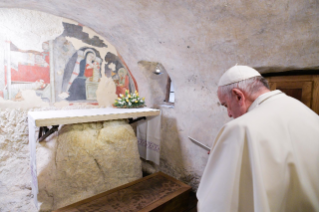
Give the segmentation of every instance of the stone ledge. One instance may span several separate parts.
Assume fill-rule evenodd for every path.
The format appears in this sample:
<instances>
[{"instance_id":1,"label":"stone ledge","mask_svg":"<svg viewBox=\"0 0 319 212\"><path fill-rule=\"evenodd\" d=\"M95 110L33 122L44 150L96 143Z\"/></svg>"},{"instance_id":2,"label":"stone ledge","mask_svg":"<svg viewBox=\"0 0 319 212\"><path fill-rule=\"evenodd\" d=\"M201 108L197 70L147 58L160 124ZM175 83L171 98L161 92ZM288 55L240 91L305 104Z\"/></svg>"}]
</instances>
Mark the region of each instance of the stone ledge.
<instances>
[{"instance_id":1,"label":"stone ledge","mask_svg":"<svg viewBox=\"0 0 319 212\"><path fill-rule=\"evenodd\" d=\"M121 119L141 117L144 116L156 116L160 114L160 110L149 108L124 109L114 108L101 108L97 109L88 109L66 110L39 111L28 112L28 118L34 120L36 126L47 126L63 124L83 123L92 122Z\"/></svg>"}]
</instances>

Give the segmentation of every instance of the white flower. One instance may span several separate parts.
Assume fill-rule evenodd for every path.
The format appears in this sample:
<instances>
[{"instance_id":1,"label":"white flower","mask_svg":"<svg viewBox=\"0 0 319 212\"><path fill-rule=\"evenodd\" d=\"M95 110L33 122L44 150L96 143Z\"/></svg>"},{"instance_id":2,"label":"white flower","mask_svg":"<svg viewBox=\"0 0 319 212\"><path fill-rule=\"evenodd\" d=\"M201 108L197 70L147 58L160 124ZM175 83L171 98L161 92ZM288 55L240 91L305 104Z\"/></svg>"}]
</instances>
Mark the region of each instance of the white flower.
<instances>
[{"instance_id":1,"label":"white flower","mask_svg":"<svg viewBox=\"0 0 319 212\"><path fill-rule=\"evenodd\" d=\"M120 97L123 97L123 94L120 94Z\"/></svg>"},{"instance_id":2,"label":"white flower","mask_svg":"<svg viewBox=\"0 0 319 212\"><path fill-rule=\"evenodd\" d=\"M128 104L130 107L132 105L130 101Z\"/></svg>"}]
</instances>

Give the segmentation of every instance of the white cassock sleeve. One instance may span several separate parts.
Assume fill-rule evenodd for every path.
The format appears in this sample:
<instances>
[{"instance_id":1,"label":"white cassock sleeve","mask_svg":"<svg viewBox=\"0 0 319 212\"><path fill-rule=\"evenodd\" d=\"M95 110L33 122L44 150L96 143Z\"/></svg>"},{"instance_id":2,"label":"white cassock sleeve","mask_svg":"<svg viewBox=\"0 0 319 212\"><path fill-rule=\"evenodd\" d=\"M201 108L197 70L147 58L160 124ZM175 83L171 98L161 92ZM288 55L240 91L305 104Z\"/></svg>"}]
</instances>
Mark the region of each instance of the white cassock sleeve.
<instances>
[{"instance_id":1,"label":"white cassock sleeve","mask_svg":"<svg viewBox=\"0 0 319 212\"><path fill-rule=\"evenodd\" d=\"M253 211L253 200L252 179L251 168L249 158L248 146L246 133L244 127L227 126L226 124L217 137L204 172L198 189L197 196L199 200L198 205L198 212L212 212L216 211L220 212L235 211Z\"/></svg>"}]
</instances>

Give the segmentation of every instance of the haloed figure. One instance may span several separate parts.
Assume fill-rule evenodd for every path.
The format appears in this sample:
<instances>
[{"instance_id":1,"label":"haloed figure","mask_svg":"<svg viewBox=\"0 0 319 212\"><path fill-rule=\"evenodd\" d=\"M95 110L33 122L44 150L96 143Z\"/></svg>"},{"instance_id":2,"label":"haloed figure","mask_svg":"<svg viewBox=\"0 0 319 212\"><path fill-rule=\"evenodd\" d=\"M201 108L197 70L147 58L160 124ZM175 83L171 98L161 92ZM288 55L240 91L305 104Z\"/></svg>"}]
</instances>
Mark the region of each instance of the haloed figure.
<instances>
[{"instance_id":1,"label":"haloed figure","mask_svg":"<svg viewBox=\"0 0 319 212\"><path fill-rule=\"evenodd\" d=\"M135 92L137 89L137 85L133 77L130 72L127 68L123 63L119 57L114 54L110 52L108 52L105 57L105 64L106 62L105 69L105 73L107 77L112 77L112 78L116 85L116 93L119 97L120 94L124 94L127 89L131 93Z\"/></svg>"},{"instance_id":2,"label":"haloed figure","mask_svg":"<svg viewBox=\"0 0 319 212\"><path fill-rule=\"evenodd\" d=\"M100 76L100 66L102 59L97 55L97 51L91 48L83 48L77 52L70 60L66 67L63 80L62 93L59 95L60 97L70 101L79 100L86 100L86 82L88 81L93 82L97 82Z\"/></svg>"}]
</instances>

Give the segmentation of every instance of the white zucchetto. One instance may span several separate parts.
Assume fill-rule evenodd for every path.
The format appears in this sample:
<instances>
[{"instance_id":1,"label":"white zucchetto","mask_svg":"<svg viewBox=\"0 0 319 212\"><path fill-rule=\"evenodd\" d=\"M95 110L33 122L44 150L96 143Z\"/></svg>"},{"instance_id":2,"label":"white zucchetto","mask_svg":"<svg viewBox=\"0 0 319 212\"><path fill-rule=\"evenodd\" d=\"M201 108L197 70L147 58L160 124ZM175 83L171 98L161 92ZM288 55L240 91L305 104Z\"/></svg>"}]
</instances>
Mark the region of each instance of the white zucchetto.
<instances>
[{"instance_id":1,"label":"white zucchetto","mask_svg":"<svg viewBox=\"0 0 319 212\"><path fill-rule=\"evenodd\" d=\"M261 76L259 72L252 68L247 66L237 65L235 65L229 69L223 74L218 83L218 87L221 86L229 85L235 83L248 79L259 76Z\"/></svg>"}]
</instances>

